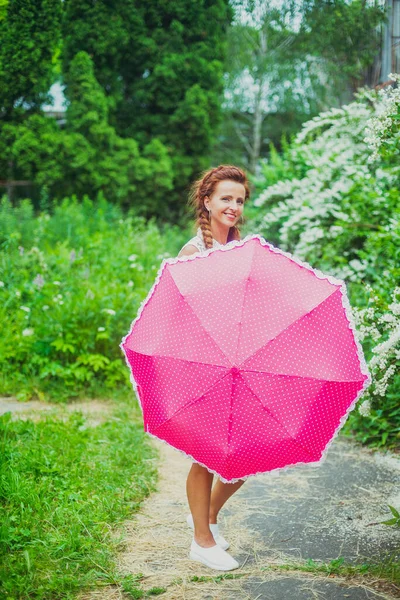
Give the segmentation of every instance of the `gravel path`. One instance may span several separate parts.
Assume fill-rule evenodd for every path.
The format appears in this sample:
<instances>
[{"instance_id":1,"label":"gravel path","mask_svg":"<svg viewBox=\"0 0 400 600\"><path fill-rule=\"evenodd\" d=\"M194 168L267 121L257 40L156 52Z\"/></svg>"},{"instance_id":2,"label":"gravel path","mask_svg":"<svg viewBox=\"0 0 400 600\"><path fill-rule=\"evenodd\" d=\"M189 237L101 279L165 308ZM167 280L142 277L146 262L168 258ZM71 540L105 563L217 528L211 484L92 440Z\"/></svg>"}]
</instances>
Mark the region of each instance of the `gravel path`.
<instances>
[{"instance_id":1,"label":"gravel path","mask_svg":"<svg viewBox=\"0 0 400 600\"><path fill-rule=\"evenodd\" d=\"M163 443L151 438L161 454L159 490L147 498L135 518L125 524L126 538L119 556L119 568L124 573L143 573L142 588L163 587L167 590L161 597L167 600L286 600L290 597L297 600L359 600L392 599L400 597L400 588L368 577L350 579L293 570L283 571L277 567L288 563L304 564L309 557L319 564L341 557L354 564L383 557L387 551L400 550L398 530L382 525L368 525L383 520L392 514L387 510L387 503L399 505L400 462L397 456L378 454L354 445L346 439L336 438L324 463L318 468L301 467L281 472L279 476L268 474L250 478L222 509L219 521L221 529L231 544L229 551L241 564L241 568L228 574L232 579L214 580L221 574L188 559L191 533L185 522L188 509L185 491L186 478L191 462L180 453ZM102 590L83 596L82 600L114 600L124 598L116 588L106 591ZM203 582L192 577L206 577Z\"/></svg>"}]
</instances>

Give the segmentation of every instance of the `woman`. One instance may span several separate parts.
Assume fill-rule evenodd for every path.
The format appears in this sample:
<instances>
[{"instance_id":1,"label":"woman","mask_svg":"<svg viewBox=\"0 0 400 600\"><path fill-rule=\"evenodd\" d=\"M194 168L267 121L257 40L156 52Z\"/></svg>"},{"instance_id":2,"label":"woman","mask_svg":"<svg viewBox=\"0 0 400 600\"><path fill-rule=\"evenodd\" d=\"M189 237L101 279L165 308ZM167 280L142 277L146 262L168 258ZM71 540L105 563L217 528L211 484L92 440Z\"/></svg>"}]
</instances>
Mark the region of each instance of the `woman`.
<instances>
[{"instance_id":1,"label":"woman","mask_svg":"<svg viewBox=\"0 0 400 600\"><path fill-rule=\"evenodd\" d=\"M184 245L177 257L186 256L212 248L218 248L233 240L241 240L238 226L241 222L245 202L249 197L249 187L246 175L240 168L228 165L221 165L204 173L202 177L193 184L190 196L190 201L196 213L197 235ZM189 473L186 486L188 501L191 513L187 519L188 525L194 529L194 535L191 546L190 558L218 570L232 570L240 565L226 550L230 545L219 533L217 518L219 512L229 497L243 485L244 479L231 484L217 480L212 490L213 474L194 461Z\"/></svg>"}]
</instances>

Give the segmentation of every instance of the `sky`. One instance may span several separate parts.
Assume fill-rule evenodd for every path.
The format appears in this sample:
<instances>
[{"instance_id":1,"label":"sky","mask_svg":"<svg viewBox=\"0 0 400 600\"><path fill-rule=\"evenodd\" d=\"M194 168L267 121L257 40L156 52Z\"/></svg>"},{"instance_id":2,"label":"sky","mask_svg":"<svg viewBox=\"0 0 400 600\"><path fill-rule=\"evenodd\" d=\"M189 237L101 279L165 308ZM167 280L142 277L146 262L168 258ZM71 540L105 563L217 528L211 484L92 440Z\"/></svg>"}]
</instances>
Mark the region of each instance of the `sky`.
<instances>
[{"instance_id":1,"label":"sky","mask_svg":"<svg viewBox=\"0 0 400 600\"><path fill-rule=\"evenodd\" d=\"M65 97L63 93L63 86L58 82L51 86L49 92L53 99L53 105L47 105L45 104L41 106L44 111L55 111L59 112L65 110L64 101L65 103Z\"/></svg>"}]
</instances>

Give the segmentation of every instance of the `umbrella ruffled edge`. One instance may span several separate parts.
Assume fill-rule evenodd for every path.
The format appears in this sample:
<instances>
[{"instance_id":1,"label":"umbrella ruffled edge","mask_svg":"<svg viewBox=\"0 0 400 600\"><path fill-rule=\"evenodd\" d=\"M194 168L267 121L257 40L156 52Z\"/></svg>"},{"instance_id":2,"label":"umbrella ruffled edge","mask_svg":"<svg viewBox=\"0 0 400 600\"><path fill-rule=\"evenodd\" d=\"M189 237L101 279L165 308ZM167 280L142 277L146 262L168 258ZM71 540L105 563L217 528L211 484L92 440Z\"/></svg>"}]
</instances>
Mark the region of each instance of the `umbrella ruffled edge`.
<instances>
[{"instance_id":1,"label":"umbrella ruffled edge","mask_svg":"<svg viewBox=\"0 0 400 600\"><path fill-rule=\"evenodd\" d=\"M268 242L260 234L250 234L241 240L233 240L221 247L211 248L201 252L199 251L191 255L172 258L163 258L153 284L147 295L138 308L137 315L131 323L129 331L123 338L119 345L124 355L125 361L130 373L130 381L137 398L139 406L143 416L143 409L137 383L134 377L123 345L132 332L136 323L140 318L145 306L149 301L155 291L167 264L171 264L204 258L214 252L223 252L242 245L253 239L258 239L263 246L267 246L271 251L282 255L304 268L314 273L317 278L327 280L332 284L340 287L343 305L349 328L352 332L353 339L356 346L361 371L366 377L360 390L346 412L341 418L337 427L332 437L322 452L321 458L317 461L304 463L300 462L271 470L252 473L239 478L225 479L218 473L197 460L191 455L179 449L162 439L145 430L148 435L174 449L187 458L203 467L209 472L215 475L224 483L233 483L260 475L270 474L272 476L279 476L281 472L298 467L308 467L315 468L320 466L326 459L328 451L335 440L348 417L367 388L373 382L365 359L363 350L356 334L356 325L347 293L345 281L325 273L313 267L308 263L281 249Z\"/></svg>"}]
</instances>

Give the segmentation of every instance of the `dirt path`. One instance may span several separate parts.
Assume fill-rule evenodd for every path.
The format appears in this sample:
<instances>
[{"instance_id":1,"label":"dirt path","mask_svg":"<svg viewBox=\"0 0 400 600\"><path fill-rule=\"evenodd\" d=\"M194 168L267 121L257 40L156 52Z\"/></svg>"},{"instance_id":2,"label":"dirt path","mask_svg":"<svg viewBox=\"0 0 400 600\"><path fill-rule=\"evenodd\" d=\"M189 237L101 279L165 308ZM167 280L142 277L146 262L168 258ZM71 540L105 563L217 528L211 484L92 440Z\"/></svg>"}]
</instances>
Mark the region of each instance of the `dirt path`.
<instances>
[{"instance_id":1,"label":"dirt path","mask_svg":"<svg viewBox=\"0 0 400 600\"><path fill-rule=\"evenodd\" d=\"M368 586L361 578L352 580L315 573L285 572L270 567L294 562L299 563L299 548L291 541L284 546L277 543L287 533L274 526L270 532L257 526L262 518L272 521L278 512L283 522L291 522L281 497L284 493L290 513L298 505L300 514L302 498L310 505L310 484L321 483L319 470L284 472L278 477L267 474L250 479L230 500L221 512L219 521L221 529L231 544L229 551L241 564L241 568L228 574L238 578L215 581L219 574L187 558L192 534L185 522L188 509L185 491L186 478L191 462L184 456L165 444L151 438L160 453L159 490L144 501L141 509L134 519L125 523L126 539L117 560L122 573L143 574L142 585L145 591L157 586L167 589L161 596L165 600L284 600L290 597L297 599L330 600L352 599L356 600L393 599L400 596L400 590L389 584L376 582ZM339 532L342 549L346 536L354 540L359 553L361 540L364 535L371 549L390 547L392 542L399 535L392 529L381 525L379 530L361 532L360 519L354 519L353 530L344 514L340 525L340 519L333 519L332 528L335 533ZM312 541L312 527L327 548L336 539L328 534L329 523L302 522L298 527L294 527L294 534ZM341 463L341 468L346 469L345 458L354 464L356 450L346 441L337 441L336 449L331 452L331 464ZM383 480L374 497L367 495L370 507L365 515L364 524L376 515L375 506L382 506L383 497L392 484L390 476L386 486ZM115 587L81 596L81 600L121 600L126 597ZM379 472L378 463L371 453L365 450L365 460ZM192 580L194 576L205 577L204 581ZM321 495L320 504L325 506L326 499ZM314 515L319 502L315 498ZM347 497L343 507L348 510ZM325 508L331 511L333 502ZM400 479L400 470L395 477ZM308 532L304 536L304 525Z\"/></svg>"},{"instance_id":2,"label":"dirt path","mask_svg":"<svg viewBox=\"0 0 400 600\"><path fill-rule=\"evenodd\" d=\"M13 412L13 418L19 418L37 420L41 418L44 414L49 415L65 416L74 411L80 411L87 417L89 426L95 426L103 422L112 411L114 404L103 401L91 400L83 400L67 404L52 404L39 401L20 402L14 398L8 397L0 397L0 415L9 412Z\"/></svg>"},{"instance_id":3,"label":"dirt path","mask_svg":"<svg viewBox=\"0 0 400 600\"><path fill-rule=\"evenodd\" d=\"M126 539L118 559L119 567L122 573L143 573L142 587L146 590L156 586L168 589L161 597L166 600L198 600L202 598L216 599L228 598L227 594L231 593L242 600L251 596L238 594L238 580L226 580L219 583L212 581L199 582L190 580L195 576L217 577L219 573L190 560L188 556L191 539L191 532L186 523L188 508L185 492L185 483L191 462L179 453L165 444L151 438L151 442L157 447L160 453L159 478L158 491L144 501L141 509L134 519L125 523ZM259 543L251 530L236 530L234 525L241 502L238 498L232 497L235 502L235 514L231 517L220 518L220 525L232 545L234 555L236 549L242 547L256 553ZM81 600L120 600L125 597L116 589L96 591L81 597ZM247 570L242 568L239 572L243 575Z\"/></svg>"}]
</instances>

